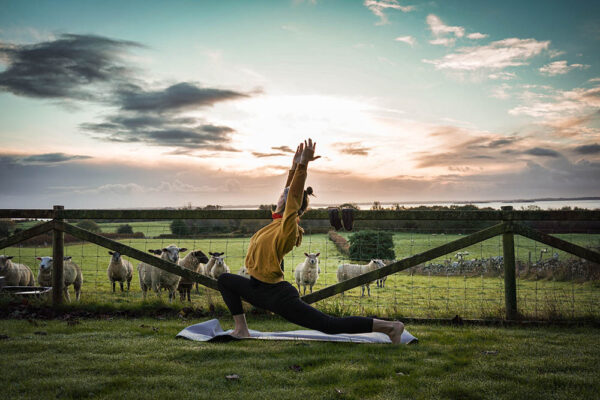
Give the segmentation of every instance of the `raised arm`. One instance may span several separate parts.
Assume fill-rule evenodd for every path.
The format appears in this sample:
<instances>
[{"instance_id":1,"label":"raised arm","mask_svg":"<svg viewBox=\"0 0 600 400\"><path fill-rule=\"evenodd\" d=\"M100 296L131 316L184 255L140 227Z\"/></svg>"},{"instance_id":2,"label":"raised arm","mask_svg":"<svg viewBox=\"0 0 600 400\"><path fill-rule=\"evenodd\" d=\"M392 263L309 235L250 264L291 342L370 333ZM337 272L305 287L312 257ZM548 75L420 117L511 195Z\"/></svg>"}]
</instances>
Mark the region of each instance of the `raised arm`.
<instances>
[{"instance_id":1,"label":"raised arm","mask_svg":"<svg viewBox=\"0 0 600 400\"><path fill-rule=\"evenodd\" d=\"M303 148L303 144L299 145L298 145L297 149L294 155L291 169L289 171L287 179L284 188L290 186L296 170L297 166L300 162L302 154Z\"/></svg>"},{"instance_id":2,"label":"raised arm","mask_svg":"<svg viewBox=\"0 0 600 400\"><path fill-rule=\"evenodd\" d=\"M321 156L314 156L316 143L312 143L312 139L309 139L298 146L296 154L300 153L299 160L295 172L291 181L284 213L284 225L287 221L286 218L295 218L302 202L302 196L307 175L307 167L308 163L317 159Z\"/></svg>"}]
</instances>

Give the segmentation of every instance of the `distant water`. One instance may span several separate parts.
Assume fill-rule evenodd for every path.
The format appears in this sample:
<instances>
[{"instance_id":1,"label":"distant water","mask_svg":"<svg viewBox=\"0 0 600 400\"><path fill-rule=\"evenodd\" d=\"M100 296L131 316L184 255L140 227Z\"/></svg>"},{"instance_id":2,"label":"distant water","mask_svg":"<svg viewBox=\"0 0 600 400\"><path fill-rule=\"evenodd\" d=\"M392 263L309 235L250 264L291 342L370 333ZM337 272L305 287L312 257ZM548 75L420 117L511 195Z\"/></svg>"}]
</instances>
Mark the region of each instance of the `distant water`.
<instances>
[{"instance_id":1,"label":"distant water","mask_svg":"<svg viewBox=\"0 0 600 400\"><path fill-rule=\"evenodd\" d=\"M435 205L446 206L472 204L480 208L490 207L494 209L499 209L503 206L513 206L513 209L517 210L528 209L528 207L538 207L544 210L560 209L564 207L568 207L575 208L575 207L592 210L596 209L600 209L600 200L547 200L549 201L497 202L485 202L459 203L455 202L443 203L430 203L416 204L412 203L400 204L406 207L415 207L420 205L431 206ZM359 204L360 209L370 209L372 204ZM387 208L391 207L394 203L382 203L383 206Z\"/></svg>"},{"instance_id":2,"label":"distant water","mask_svg":"<svg viewBox=\"0 0 600 400\"><path fill-rule=\"evenodd\" d=\"M521 210L536 206L544 210L557 210L565 207L589 209L590 210L600 209L600 200L549 200L545 201L540 201L488 202L444 202L404 203L400 202L394 203L381 203L382 207L389 208L396 204L407 207L430 206L438 205L443 206L473 204L480 208L490 207L494 209L499 209L503 206L513 206L513 210ZM250 206L228 206L223 209L253 209L258 207ZM363 210L369 210L373 203L355 203ZM330 206L335 206L335 204L326 205L318 204L313 204L314 208Z\"/></svg>"}]
</instances>

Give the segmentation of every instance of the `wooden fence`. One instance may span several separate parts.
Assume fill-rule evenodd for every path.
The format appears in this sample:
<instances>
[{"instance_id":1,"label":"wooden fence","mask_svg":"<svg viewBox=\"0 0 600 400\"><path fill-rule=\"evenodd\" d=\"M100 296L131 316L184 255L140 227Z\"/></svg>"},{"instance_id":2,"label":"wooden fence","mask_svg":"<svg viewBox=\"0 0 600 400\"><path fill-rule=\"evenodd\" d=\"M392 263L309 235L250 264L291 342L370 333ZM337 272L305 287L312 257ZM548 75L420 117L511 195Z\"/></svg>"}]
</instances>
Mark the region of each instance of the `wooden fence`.
<instances>
[{"instance_id":1,"label":"wooden fence","mask_svg":"<svg viewBox=\"0 0 600 400\"><path fill-rule=\"evenodd\" d=\"M497 224L461 238L395 262L384 267L333 285L304 296L303 300L311 304L348 290L437 258L502 234L503 248L506 320L517 319L516 272L514 238L515 233L600 265L600 253L544 233L526 226L523 221L600 221L600 211L516 211L508 206L499 211L482 210L478 211L355 211L354 220L402 220L406 221L425 220L482 221L496 221ZM197 273L113 240L77 227L64 221L70 219L124 219L270 219L270 212L263 210L67 210L60 206L54 206L53 210L0 209L0 218L27 218L50 219L45 222L0 240L0 250L49 231L53 231L53 304L59 305L62 301L64 233L115 251L156 267L178 275L213 289L218 289L216 280ZM320 219L330 219L327 210L312 210L303 215L303 220Z\"/></svg>"}]
</instances>

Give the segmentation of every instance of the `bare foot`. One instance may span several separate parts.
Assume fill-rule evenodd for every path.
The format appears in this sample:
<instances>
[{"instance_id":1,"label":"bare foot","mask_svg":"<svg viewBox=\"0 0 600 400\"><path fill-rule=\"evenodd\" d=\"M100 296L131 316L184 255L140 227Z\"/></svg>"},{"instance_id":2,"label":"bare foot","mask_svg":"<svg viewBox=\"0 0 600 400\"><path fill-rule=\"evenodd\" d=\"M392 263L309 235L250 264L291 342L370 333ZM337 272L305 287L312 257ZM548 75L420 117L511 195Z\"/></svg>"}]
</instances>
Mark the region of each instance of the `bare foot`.
<instances>
[{"instance_id":1,"label":"bare foot","mask_svg":"<svg viewBox=\"0 0 600 400\"><path fill-rule=\"evenodd\" d=\"M230 335L234 337L239 339L250 338L251 336L248 330L242 331L236 331L234 330Z\"/></svg>"},{"instance_id":2,"label":"bare foot","mask_svg":"<svg viewBox=\"0 0 600 400\"><path fill-rule=\"evenodd\" d=\"M404 330L404 325L402 322L398 321L395 321L391 322L391 327L390 331L386 334L391 338L392 344L400 344L401 342L401 336Z\"/></svg>"}]
</instances>

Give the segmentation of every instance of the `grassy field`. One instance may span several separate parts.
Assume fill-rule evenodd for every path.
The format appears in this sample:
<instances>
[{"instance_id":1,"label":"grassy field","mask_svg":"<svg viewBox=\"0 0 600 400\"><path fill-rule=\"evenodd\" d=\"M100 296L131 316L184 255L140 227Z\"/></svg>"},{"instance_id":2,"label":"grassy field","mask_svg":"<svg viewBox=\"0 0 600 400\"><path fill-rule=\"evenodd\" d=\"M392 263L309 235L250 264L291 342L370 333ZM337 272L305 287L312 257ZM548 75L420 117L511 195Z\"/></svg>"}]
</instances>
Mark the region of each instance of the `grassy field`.
<instances>
[{"instance_id":1,"label":"grassy field","mask_svg":"<svg viewBox=\"0 0 600 400\"><path fill-rule=\"evenodd\" d=\"M231 343L200 343L175 339L175 334L185 327L201 320L115 319L108 320L50 321L3 320L0 326L2 356L0 360L0 398L10 399L17 398L112 399L116 398L211 399L400 399L586 399L597 398L600 392L598 330L593 328L526 328L452 327L433 325L409 325L408 330L420 339L420 344L407 346L306 342L244 341ZM292 330L298 327L278 319L251 317L249 326L261 331ZM233 327L230 320L222 319L224 330ZM238 375L239 379L227 380L226 375Z\"/></svg>"},{"instance_id":2,"label":"grassy field","mask_svg":"<svg viewBox=\"0 0 600 400\"><path fill-rule=\"evenodd\" d=\"M147 237L157 237L163 234L171 234L170 225L171 221L137 221L135 222L122 222L100 223L98 224L103 232L112 233L116 233L119 226L127 224L131 226L134 232L142 232Z\"/></svg>"},{"instance_id":3,"label":"grassy field","mask_svg":"<svg viewBox=\"0 0 600 400\"><path fill-rule=\"evenodd\" d=\"M432 276L414 275L406 271L389 277L383 289L371 284L371 296L360 297L361 289L357 288L347 292L345 296L337 296L317 303L321 309L338 314L427 317L451 317L458 314L464 317L503 317L504 279L496 277ZM518 279L518 300L520 312L529 318L587 317L600 315L600 287L597 282L578 283L573 281L561 282L547 280L537 281ZM135 270L131 292L112 294L106 271L109 261L108 250L92 244L72 244L65 247L65 254L73 257L74 261L82 267L84 278L82 301L94 303L111 303L119 306L142 301L138 276ZM235 274L242 266L249 238L220 238L214 239L128 239L120 241L143 251L164 247L172 243L191 249L225 252L227 263ZM304 259L304 252L320 252L321 275L314 291L337 282L336 273L338 264L348 261L338 251L325 234L305 235L302 246L293 250L285 259L286 280L293 281L293 268ZM395 238L397 258L405 257L460 237L459 235L435 235L396 233ZM15 247L2 250L4 254L16 256L14 261L27 264L37 274L36 256L51 256L51 248L22 248ZM501 255L500 238L494 238L467 249L471 254L469 258ZM221 302L220 295L214 291L202 288L199 294L193 294L193 305L202 307ZM599 235L566 235L566 239L585 245L599 241ZM532 248L540 248L533 242L520 237L517 241L517 253L521 258ZM157 229L156 224L144 222L149 228ZM137 260L131 260L135 267Z\"/></svg>"}]
</instances>

